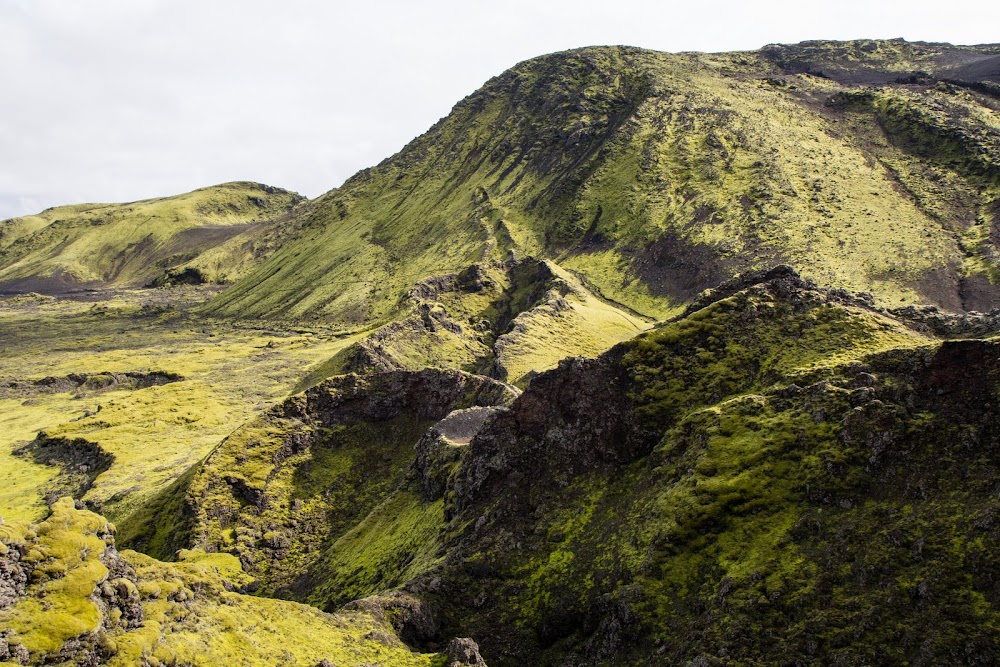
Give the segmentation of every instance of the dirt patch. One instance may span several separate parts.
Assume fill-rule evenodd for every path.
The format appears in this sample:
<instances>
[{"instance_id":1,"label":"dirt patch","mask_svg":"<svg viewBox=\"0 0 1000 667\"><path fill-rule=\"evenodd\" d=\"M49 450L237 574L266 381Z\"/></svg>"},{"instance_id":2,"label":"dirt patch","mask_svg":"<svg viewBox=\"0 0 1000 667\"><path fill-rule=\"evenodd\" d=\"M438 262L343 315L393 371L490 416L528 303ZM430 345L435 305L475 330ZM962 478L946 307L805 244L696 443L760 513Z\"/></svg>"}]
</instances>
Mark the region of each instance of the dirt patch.
<instances>
[{"instance_id":1,"label":"dirt patch","mask_svg":"<svg viewBox=\"0 0 1000 667\"><path fill-rule=\"evenodd\" d=\"M676 302L687 302L706 289L718 285L732 276L736 268L731 260L720 257L718 250L710 245L691 243L670 229L655 242L633 253L631 272L639 277L654 295L667 297Z\"/></svg>"},{"instance_id":2,"label":"dirt patch","mask_svg":"<svg viewBox=\"0 0 1000 667\"><path fill-rule=\"evenodd\" d=\"M982 57L963 65L945 70L942 74L948 77L964 81L990 81L1000 83L1000 55Z\"/></svg>"},{"instance_id":3,"label":"dirt patch","mask_svg":"<svg viewBox=\"0 0 1000 667\"><path fill-rule=\"evenodd\" d=\"M978 274L961 279L959 283L959 292L963 308L967 311L976 311L986 313L1000 308L1000 286L992 284L984 274Z\"/></svg>"},{"instance_id":4,"label":"dirt patch","mask_svg":"<svg viewBox=\"0 0 1000 667\"><path fill-rule=\"evenodd\" d=\"M457 444L468 444L479 431L488 418L503 409L495 407L473 407L467 409L454 411L433 427L438 433L452 443Z\"/></svg>"},{"instance_id":5,"label":"dirt patch","mask_svg":"<svg viewBox=\"0 0 1000 667\"><path fill-rule=\"evenodd\" d=\"M891 84L911 84L923 82L935 76L972 81L1000 81L1000 56L985 48L981 51L943 45L929 45L918 42L908 43L898 40L888 40L899 48L899 56L882 61L876 58L864 61L867 52L878 50L878 45L873 41L861 40L855 43L805 42L792 45L770 45L761 49L761 55L788 74L806 74L829 79L841 84L855 86L873 86ZM926 53L928 47L937 52L932 54Z\"/></svg>"},{"instance_id":6,"label":"dirt patch","mask_svg":"<svg viewBox=\"0 0 1000 667\"><path fill-rule=\"evenodd\" d=\"M929 269L918 279L914 281L914 287L924 298L926 302L952 312L961 312L966 309L961 294L961 282L954 266L945 266Z\"/></svg>"},{"instance_id":7,"label":"dirt patch","mask_svg":"<svg viewBox=\"0 0 1000 667\"><path fill-rule=\"evenodd\" d=\"M57 296L82 292L103 287L103 283L97 282L82 282L75 279L71 274L61 271L56 271L52 276L23 278L5 281L0 281L0 297L36 293Z\"/></svg>"}]
</instances>

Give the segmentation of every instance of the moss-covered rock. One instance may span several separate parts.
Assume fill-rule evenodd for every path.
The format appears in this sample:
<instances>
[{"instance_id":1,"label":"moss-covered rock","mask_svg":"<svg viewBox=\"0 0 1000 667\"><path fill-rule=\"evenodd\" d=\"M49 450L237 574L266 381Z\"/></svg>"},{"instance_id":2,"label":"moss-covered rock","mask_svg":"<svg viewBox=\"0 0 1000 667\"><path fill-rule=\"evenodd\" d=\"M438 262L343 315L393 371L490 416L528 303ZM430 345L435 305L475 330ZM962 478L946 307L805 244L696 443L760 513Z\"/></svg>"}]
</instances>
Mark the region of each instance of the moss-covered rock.
<instances>
[{"instance_id":1,"label":"moss-covered rock","mask_svg":"<svg viewBox=\"0 0 1000 667\"><path fill-rule=\"evenodd\" d=\"M29 665L52 664L142 666L177 665L207 666L236 661L247 666L283 664L311 667L323 661L340 665L383 664L425 666L440 664L446 656L414 654L402 644L389 620L358 609L333 616L302 605L249 597L232 591L250 581L233 556L192 551L182 553L177 563L165 564L134 552L117 553L114 544L114 528L98 515L75 508L69 497L53 504L51 517L35 526L0 527L0 542L7 552L0 559L0 662Z\"/></svg>"},{"instance_id":2,"label":"moss-covered rock","mask_svg":"<svg viewBox=\"0 0 1000 667\"><path fill-rule=\"evenodd\" d=\"M539 377L513 405L474 436L447 491L455 494L457 513L441 531L443 562L405 586L431 604L444 633L475 636L490 664L619 664L625 661L655 664L698 662L781 664L798 661L990 663L1000 649L994 586L988 582L997 538L987 518L999 509L988 490L1000 471L991 443L997 431L991 411L1000 359L993 341L935 342L842 292L818 290L791 274L779 272L760 284L720 293L700 309L591 361L570 361Z\"/></svg>"}]
</instances>

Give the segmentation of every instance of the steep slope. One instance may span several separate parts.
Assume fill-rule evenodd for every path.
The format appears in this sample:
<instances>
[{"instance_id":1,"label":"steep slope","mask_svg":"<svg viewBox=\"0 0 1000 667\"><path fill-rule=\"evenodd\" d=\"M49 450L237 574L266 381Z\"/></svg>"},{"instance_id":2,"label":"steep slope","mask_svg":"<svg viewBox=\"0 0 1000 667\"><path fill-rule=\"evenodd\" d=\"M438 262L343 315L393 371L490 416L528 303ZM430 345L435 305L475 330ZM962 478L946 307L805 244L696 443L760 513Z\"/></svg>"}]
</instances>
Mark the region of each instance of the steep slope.
<instances>
[{"instance_id":1,"label":"steep slope","mask_svg":"<svg viewBox=\"0 0 1000 667\"><path fill-rule=\"evenodd\" d=\"M1000 359L995 343L983 341L931 343L840 295L818 293L787 275L723 298L594 362L574 362L540 378L513 407L474 439L453 484L457 525L468 526L435 585L425 590L452 623L478 633L488 659L499 664L621 663L786 664L790 662L991 664L1000 650L997 588L991 580L998 534L989 519L996 510L996 423L991 411Z\"/></svg>"},{"instance_id":2,"label":"steep slope","mask_svg":"<svg viewBox=\"0 0 1000 667\"><path fill-rule=\"evenodd\" d=\"M179 563L165 564L133 552L119 553L115 548L113 527L95 513L76 510L68 497L54 504L52 516L36 525L0 526L0 628L0 663L9 665L118 665L124 667L173 665L210 666L237 660L240 665L358 665L383 664L425 666L444 664L449 655L419 655L405 648L386 619L362 612L329 615L301 605L257 598L233 592L247 580L233 557L187 552Z\"/></svg>"},{"instance_id":3,"label":"steep slope","mask_svg":"<svg viewBox=\"0 0 1000 667\"><path fill-rule=\"evenodd\" d=\"M274 224L303 200L300 196L277 188L250 183L229 183L173 197L122 204L90 204L52 208L34 216L0 221L0 291L25 291L60 292L79 287L141 286L151 282L158 284L233 280L245 273L287 230L273 230Z\"/></svg>"},{"instance_id":4,"label":"steep slope","mask_svg":"<svg viewBox=\"0 0 1000 667\"><path fill-rule=\"evenodd\" d=\"M995 582L1000 535L996 528L997 424L993 413L1000 359L994 340L956 339L963 334L996 335L1000 320L980 315L953 317L932 308L880 311L868 297L819 288L784 268L735 280L698 300L680 317L593 360L572 359L535 379L511 407L474 419L459 410L436 424L417 440L409 476L399 477L384 501L323 549L309 601L328 610L371 595L351 608L417 608L423 624L408 623L409 640L419 646L456 633L477 639L489 664L783 664L805 662L942 664L992 664L1000 655L1000 595ZM246 544L256 554L271 553L266 541ZM236 460L228 475L247 474Z\"/></svg>"},{"instance_id":5,"label":"steep slope","mask_svg":"<svg viewBox=\"0 0 1000 667\"><path fill-rule=\"evenodd\" d=\"M580 49L530 60L492 80L395 156L359 174L318 200L295 238L211 305L207 312L234 316L315 317L346 323L382 323L397 313L409 289L428 276L455 273L486 260L528 256L551 259L578 273L601 295L656 319L674 313L702 290L746 270L787 262L820 283L871 292L880 304L930 303L953 310L988 310L1000 304L1000 291L995 287L1000 145L995 47L958 47L895 41L816 42L735 54L667 54L622 47Z\"/></svg>"}]
</instances>

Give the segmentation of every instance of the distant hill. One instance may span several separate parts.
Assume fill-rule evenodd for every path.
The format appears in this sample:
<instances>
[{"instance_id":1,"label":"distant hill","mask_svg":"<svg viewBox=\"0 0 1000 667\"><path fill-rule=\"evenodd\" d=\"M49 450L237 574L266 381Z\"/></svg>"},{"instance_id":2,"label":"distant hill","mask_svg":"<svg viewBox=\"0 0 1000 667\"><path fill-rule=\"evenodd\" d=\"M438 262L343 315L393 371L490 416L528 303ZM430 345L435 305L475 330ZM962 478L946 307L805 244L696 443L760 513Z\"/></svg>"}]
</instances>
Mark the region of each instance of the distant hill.
<instances>
[{"instance_id":1,"label":"distant hill","mask_svg":"<svg viewBox=\"0 0 1000 667\"><path fill-rule=\"evenodd\" d=\"M181 195L123 204L85 204L52 208L38 214L0 222L0 291L34 291L56 293L79 288L131 287L178 282L223 282L237 279L269 251L268 237L281 233L273 228L304 198L284 190L253 183L227 183Z\"/></svg>"}]
</instances>

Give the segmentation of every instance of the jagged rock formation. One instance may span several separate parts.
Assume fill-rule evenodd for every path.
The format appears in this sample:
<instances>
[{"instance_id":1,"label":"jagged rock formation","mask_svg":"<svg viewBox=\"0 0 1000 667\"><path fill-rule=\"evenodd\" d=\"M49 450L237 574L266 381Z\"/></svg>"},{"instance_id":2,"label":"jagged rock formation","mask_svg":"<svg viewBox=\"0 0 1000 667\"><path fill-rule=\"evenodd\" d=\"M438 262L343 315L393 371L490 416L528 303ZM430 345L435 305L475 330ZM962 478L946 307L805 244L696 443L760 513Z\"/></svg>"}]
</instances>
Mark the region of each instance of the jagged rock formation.
<instances>
[{"instance_id":1,"label":"jagged rock formation","mask_svg":"<svg viewBox=\"0 0 1000 667\"><path fill-rule=\"evenodd\" d=\"M519 400L473 439L453 484L456 525L467 528L451 542L443 568L412 584L444 616L443 627L475 636L494 664L566 662L588 664L628 660L649 664L810 661L988 664L997 658L1000 642L990 572L996 572L993 487L998 470L992 404L1000 358L994 341L921 341L897 324L786 274L728 296L592 361L571 361L537 379Z\"/></svg>"},{"instance_id":2,"label":"jagged rock formation","mask_svg":"<svg viewBox=\"0 0 1000 667\"><path fill-rule=\"evenodd\" d=\"M134 390L179 381L184 378L174 373L154 371L151 372L97 373L74 373L64 377L46 377L38 379L10 379L0 380L0 398L24 397L45 393L59 393L69 391L92 394L107 391L122 389Z\"/></svg>"}]
</instances>

